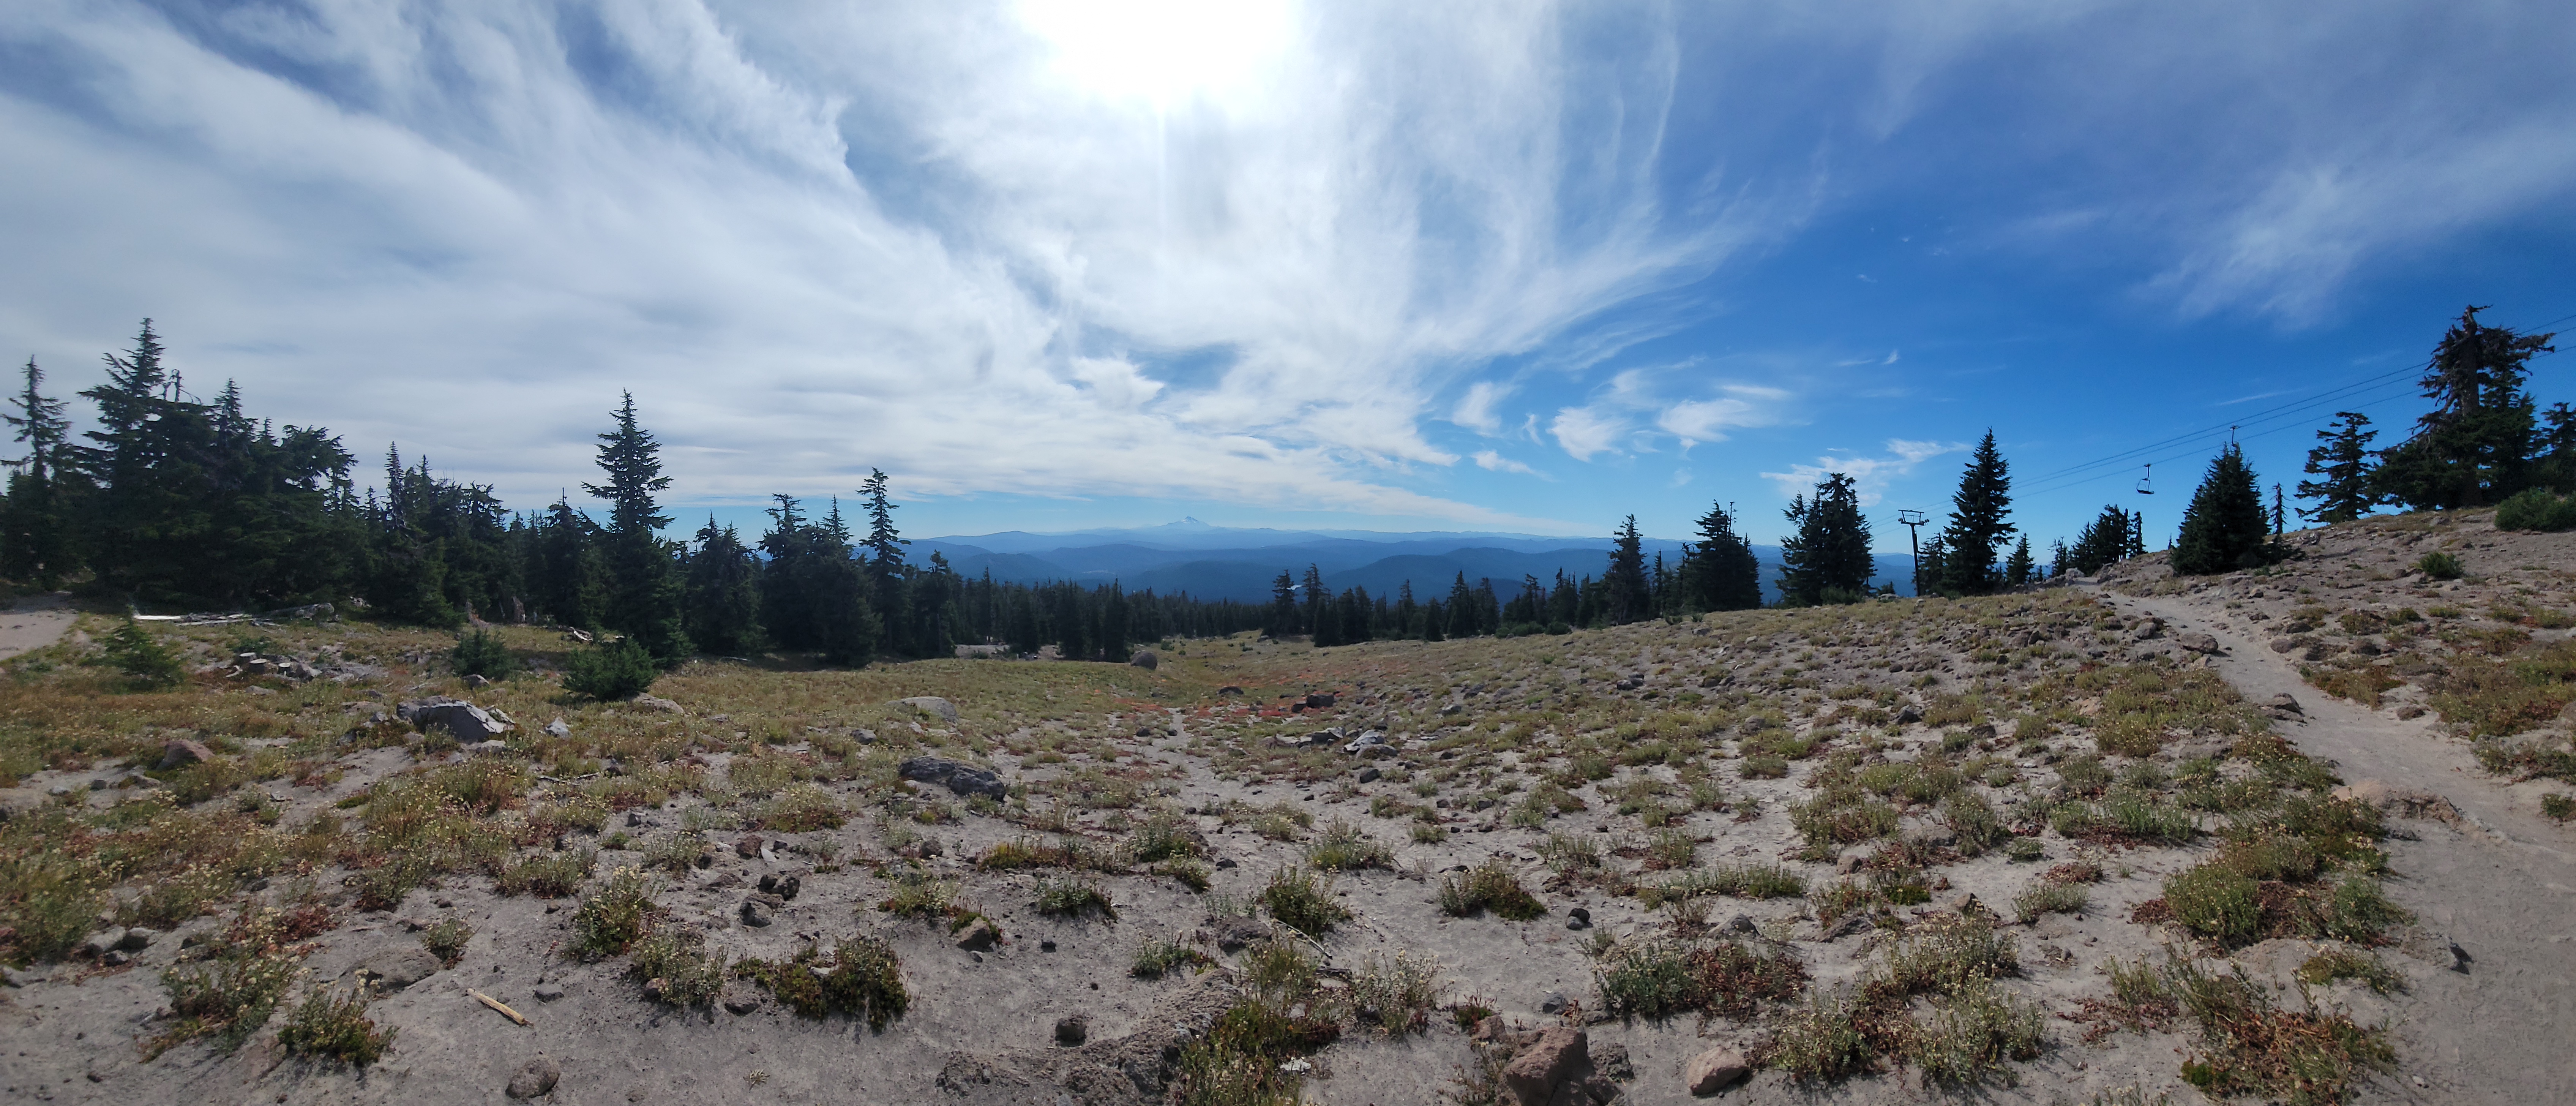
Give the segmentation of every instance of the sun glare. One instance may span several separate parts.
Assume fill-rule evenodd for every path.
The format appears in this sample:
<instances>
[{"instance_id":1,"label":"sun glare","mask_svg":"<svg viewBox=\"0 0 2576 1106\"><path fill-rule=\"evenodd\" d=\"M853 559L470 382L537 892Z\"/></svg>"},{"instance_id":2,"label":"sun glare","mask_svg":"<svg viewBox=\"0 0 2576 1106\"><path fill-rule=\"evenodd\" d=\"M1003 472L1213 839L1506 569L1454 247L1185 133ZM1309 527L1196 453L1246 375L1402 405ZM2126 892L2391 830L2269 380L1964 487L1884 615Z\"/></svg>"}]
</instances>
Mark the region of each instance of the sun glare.
<instances>
[{"instance_id":1,"label":"sun glare","mask_svg":"<svg viewBox=\"0 0 2576 1106\"><path fill-rule=\"evenodd\" d=\"M1107 99L1144 99L1160 109L1199 96L1223 101L1255 84L1294 32L1293 6L1285 0L1028 0L1021 7L1022 22L1054 48L1056 70L1077 87Z\"/></svg>"}]
</instances>

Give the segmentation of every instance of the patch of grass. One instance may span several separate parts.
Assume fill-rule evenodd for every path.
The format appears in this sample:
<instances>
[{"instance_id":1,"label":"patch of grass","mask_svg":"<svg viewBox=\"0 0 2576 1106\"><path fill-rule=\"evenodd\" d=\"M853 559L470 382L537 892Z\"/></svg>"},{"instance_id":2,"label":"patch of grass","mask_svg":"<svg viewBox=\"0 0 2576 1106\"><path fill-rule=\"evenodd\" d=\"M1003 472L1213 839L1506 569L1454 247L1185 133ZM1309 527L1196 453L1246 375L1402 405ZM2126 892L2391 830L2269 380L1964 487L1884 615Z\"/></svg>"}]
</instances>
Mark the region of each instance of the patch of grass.
<instances>
[{"instance_id":1,"label":"patch of grass","mask_svg":"<svg viewBox=\"0 0 2576 1106\"><path fill-rule=\"evenodd\" d=\"M646 994L658 1002L680 1007L705 1006L720 992L726 969L726 956L720 951L706 951L703 934L694 926L655 925L632 946L632 965L628 974L643 981Z\"/></svg>"},{"instance_id":2,"label":"patch of grass","mask_svg":"<svg viewBox=\"0 0 2576 1106\"><path fill-rule=\"evenodd\" d=\"M565 850L531 858L503 869L496 879L496 887L504 895L530 894L542 898L559 898L575 893L588 878L594 865L595 853L590 850Z\"/></svg>"},{"instance_id":3,"label":"patch of grass","mask_svg":"<svg viewBox=\"0 0 2576 1106\"><path fill-rule=\"evenodd\" d=\"M2339 979L2354 979L2362 982L2376 993L2385 994L2405 989L2403 977L2370 953L2351 948L2332 948L2317 953L2306 959L2296 971L2298 980L2310 985L2320 985Z\"/></svg>"},{"instance_id":4,"label":"patch of grass","mask_svg":"<svg viewBox=\"0 0 2576 1106\"><path fill-rule=\"evenodd\" d=\"M1074 878L1061 880L1039 877L1031 904L1039 913L1060 917L1075 917L1096 914L1113 921L1117 919L1117 912L1106 894L1097 883L1085 878Z\"/></svg>"},{"instance_id":5,"label":"patch of grass","mask_svg":"<svg viewBox=\"0 0 2576 1106\"><path fill-rule=\"evenodd\" d=\"M2046 846L2036 838L2022 837L2014 837L2006 843L2006 853L2009 860L2019 863L2035 862L2046 857Z\"/></svg>"},{"instance_id":6,"label":"patch of grass","mask_svg":"<svg viewBox=\"0 0 2576 1106\"><path fill-rule=\"evenodd\" d=\"M1195 828L1181 816L1167 811L1152 814L1130 837L1127 850L1137 863L1151 864L1169 860L1198 858L1205 854L1205 846Z\"/></svg>"},{"instance_id":7,"label":"patch of grass","mask_svg":"<svg viewBox=\"0 0 2576 1106\"><path fill-rule=\"evenodd\" d=\"M1592 835L1581 833L1551 832L1535 847L1538 854L1560 878L1571 877L1580 872L1600 869L1603 865L1603 854L1598 840Z\"/></svg>"},{"instance_id":8,"label":"patch of grass","mask_svg":"<svg viewBox=\"0 0 2576 1106\"><path fill-rule=\"evenodd\" d=\"M2218 861L2200 864L2164 880L2164 901L2177 920L2199 935L2230 947L2252 941L2263 920L2257 881Z\"/></svg>"},{"instance_id":9,"label":"patch of grass","mask_svg":"<svg viewBox=\"0 0 2576 1106\"><path fill-rule=\"evenodd\" d=\"M287 1054L341 1063L363 1068L377 1061L390 1046L398 1031L378 1028L365 1014L367 1004L363 994L353 993L342 996L335 987L312 991L277 1034L279 1043Z\"/></svg>"},{"instance_id":10,"label":"patch of grass","mask_svg":"<svg viewBox=\"0 0 2576 1106\"><path fill-rule=\"evenodd\" d=\"M1863 1010L1857 998L1815 996L1804 1006L1791 1009L1775 1022L1771 1035L1755 1047L1750 1058L1762 1066L1782 1070L1798 1082L1833 1082L1870 1070L1874 1063L1873 1051L1859 1024Z\"/></svg>"},{"instance_id":11,"label":"patch of grass","mask_svg":"<svg viewBox=\"0 0 2576 1106\"><path fill-rule=\"evenodd\" d=\"M171 968L162 975L173 1017L169 1028L145 1042L143 1049L147 1061L179 1043L211 1037L218 1052L230 1052L266 1023L299 969L292 958L276 950L235 948L207 964Z\"/></svg>"},{"instance_id":12,"label":"patch of grass","mask_svg":"<svg viewBox=\"0 0 2576 1106\"><path fill-rule=\"evenodd\" d=\"M2436 580L2457 580L2464 574L2464 567L2456 556L2448 552L2437 551L2424 554L2416 563L2416 568L2429 578Z\"/></svg>"},{"instance_id":13,"label":"patch of grass","mask_svg":"<svg viewBox=\"0 0 2576 1106\"><path fill-rule=\"evenodd\" d=\"M871 936L839 939L828 958L810 943L785 965L748 957L732 965L732 975L761 984L798 1016L822 1020L835 1012L866 1020L873 1032L880 1032L908 1011L910 997L901 977L900 960L889 944Z\"/></svg>"},{"instance_id":14,"label":"patch of grass","mask_svg":"<svg viewBox=\"0 0 2576 1106\"><path fill-rule=\"evenodd\" d=\"M1941 813L1945 823L1956 837L1956 848L1964 856L1977 856L2001 843L2009 836L2009 832L1989 801L1972 791L1958 791L1941 800Z\"/></svg>"},{"instance_id":15,"label":"patch of grass","mask_svg":"<svg viewBox=\"0 0 2576 1106\"><path fill-rule=\"evenodd\" d=\"M616 869L599 889L583 901L572 919L573 953L591 961L622 954L644 933L654 908L646 875L639 869L623 866Z\"/></svg>"},{"instance_id":16,"label":"patch of grass","mask_svg":"<svg viewBox=\"0 0 2576 1106\"><path fill-rule=\"evenodd\" d=\"M1864 798L1856 791L1841 791L1829 788L1810 801L1789 806L1793 826L1806 838L1805 854L1811 859L1829 859L1838 846L1885 837L1896 832L1900 818L1893 807Z\"/></svg>"},{"instance_id":17,"label":"patch of grass","mask_svg":"<svg viewBox=\"0 0 2576 1106\"><path fill-rule=\"evenodd\" d=\"M1340 1025L1329 1020L1295 1013L1277 1003L1255 999L1230 1007L1202 1034L1195 1036L1183 1049L1167 1091L1167 1101L1178 1106L1293 1106L1301 1100L1302 1075L1282 1067L1286 1062L1322 1049L1338 1036Z\"/></svg>"},{"instance_id":18,"label":"patch of grass","mask_svg":"<svg viewBox=\"0 0 2576 1106\"><path fill-rule=\"evenodd\" d=\"M1459 917L1470 917L1488 910L1507 920L1526 921L1546 914L1546 907L1525 889L1511 869L1498 859L1489 861L1469 871L1444 877L1438 890L1437 901L1442 912Z\"/></svg>"},{"instance_id":19,"label":"patch of grass","mask_svg":"<svg viewBox=\"0 0 2576 1106\"><path fill-rule=\"evenodd\" d=\"M1130 974L1136 978L1155 979L1184 968L1194 971L1214 962L1205 953L1177 938L1149 938L1143 941L1131 964Z\"/></svg>"},{"instance_id":20,"label":"patch of grass","mask_svg":"<svg viewBox=\"0 0 2576 1106\"><path fill-rule=\"evenodd\" d=\"M909 869L895 875L889 896L878 905L880 910L891 915L927 921L945 920L958 910L957 901L958 886L953 882L934 879L924 872Z\"/></svg>"},{"instance_id":21,"label":"patch of grass","mask_svg":"<svg viewBox=\"0 0 2576 1106\"><path fill-rule=\"evenodd\" d=\"M2345 1102L2366 1074L2393 1070L2395 1058L2384 1029L2362 1027L2345 1015L2281 1010L2238 966L2225 975L2208 972L2185 960L2170 967L2169 978L2183 1010L2200 1026L2200 1051L2182 1065L2183 1078L2213 1098L2251 1095L2301 1106L2320 1106Z\"/></svg>"},{"instance_id":22,"label":"patch of grass","mask_svg":"<svg viewBox=\"0 0 2576 1106\"><path fill-rule=\"evenodd\" d=\"M2014 897L2012 904L2017 920L2029 925L2048 913L2080 913L2089 903L2089 889L2081 885L2043 880L2027 887Z\"/></svg>"},{"instance_id":23,"label":"patch of grass","mask_svg":"<svg viewBox=\"0 0 2576 1106\"><path fill-rule=\"evenodd\" d=\"M1439 1005L1441 990L1439 983L1440 964L1436 958L1426 955L1418 957L1401 949L1383 960L1373 955L1351 976L1348 1001L1358 1018L1374 1021L1388 1037L1428 1030L1431 1012Z\"/></svg>"},{"instance_id":24,"label":"patch of grass","mask_svg":"<svg viewBox=\"0 0 2576 1106\"><path fill-rule=\"evenodd\" d=\"M1307 863L1316 869L1337 871L1373 868L1393 868L1394 855L1390 848L1368 836L1356 825L1337 819L1326 827L1308 847L1306 855Z\"/></svg>"},{"instance_id":25,"label":"patch of grass","mask_svg":"<svg viewBox=\"0 0 2576 1106\"><path fill-rule=\"evenodd\" d=\"M2544 816L2563 825L2576 817L2576 798L2563 793L2547 793L2540 798L2540 807Z\"/></svg>"},{"instance_id":26,"label":"patch of grass","mask_svg":"<svg viewBox=\"0 0 2576 1106\"><path fill-rule=\"evenodd\" d=\"M1698 842L1688 831L1676 829L1664 829L1652 834L1645 843L1643 867L1647 870L1677 870L1690 868L1695 862Z\"/></svg>"},{"instance_id":27,"label":"patch of grass","mask_svg":"<svg viewBox=\"0 0 2576 1106\"><path fill-rule=\"evenodd\" d=\"M790 785L755 809L751 821L755 827L777 832L796 833L838 828L845 823L846 815L838 799L815 784L807 782Z\"/></svg>"},{"instance_id":28,"label":"patch of grass","mask_svg":"<svg viewBox=\"0 0 2576 1106\"><path fill-rule=\"evenodd\" d=\"M2008 1084L2015 1082L2004 1062L2036 1059L2045 1040L2046 1013L2039 1004L2005 992L1980 976L1945 997L1935 999L1930 1017L1910 1039L1907 1054L1932 1080L1957 1085L1975 1084L1995 1077Z\"/></svg>"}]
</instances>

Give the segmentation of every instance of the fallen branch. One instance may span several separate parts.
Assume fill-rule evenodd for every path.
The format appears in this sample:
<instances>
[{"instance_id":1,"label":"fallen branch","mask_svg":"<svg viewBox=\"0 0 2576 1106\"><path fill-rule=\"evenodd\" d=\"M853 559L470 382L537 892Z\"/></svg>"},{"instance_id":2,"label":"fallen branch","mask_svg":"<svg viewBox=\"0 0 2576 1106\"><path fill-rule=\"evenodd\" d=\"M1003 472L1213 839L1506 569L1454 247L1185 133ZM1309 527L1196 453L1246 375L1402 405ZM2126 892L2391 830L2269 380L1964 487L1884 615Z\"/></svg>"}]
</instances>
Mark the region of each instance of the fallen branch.
<instances>
[{"instance_id":1,"label":"fallen branch","mask_svg":"<svg viewBox=\"0 0 2576 1106\"><path fill-rule=\"evenodd\" d=\"M532 1024L529 1019L507 1005L480 992L469 988L468 992L469 996L491 1009L507 1017L519 1025L528 1026Z\"/></svg>"}]
</instances>

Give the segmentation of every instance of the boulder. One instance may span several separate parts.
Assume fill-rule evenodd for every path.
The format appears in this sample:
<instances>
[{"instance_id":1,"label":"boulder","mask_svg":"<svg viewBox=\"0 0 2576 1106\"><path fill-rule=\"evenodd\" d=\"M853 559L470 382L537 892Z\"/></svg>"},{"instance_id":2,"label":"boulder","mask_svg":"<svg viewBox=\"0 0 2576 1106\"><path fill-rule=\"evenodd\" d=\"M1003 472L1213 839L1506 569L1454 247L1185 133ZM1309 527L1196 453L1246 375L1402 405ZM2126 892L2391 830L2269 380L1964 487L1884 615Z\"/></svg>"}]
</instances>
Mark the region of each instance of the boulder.
<instances>
[{"instance_id":1,"label":"boulder","mask_svg":"<svg viewBox=\"0 0 2576 1106\"><path fill-rule=\"evenodd\" d=\"M909 708L922 714L934 716L949 724L956 724L960 719L960 713L954 704L944 698L932 696L919 696L897 700L892 705Z\"/></svg>"},{"instance_id":2,"label":"boulder","mask_svg":"<svg viewBox=\"0 0 2576 1106\"><path fill-rule=\"evenodd\" d=\"M936 757L915 757L901 763L899 773L903 779L944 785L960 796L985 795L997 801L1007 798L1007 789L996 773L957 761Z\"/></svg>"},{"instance_id":3,"label":"boulder","mask_svg":"<svg viewBox=\"0 0 2576 1106\"><path fill-rule=\"evenodd\" d=\"M498 737L509 730L508 724L493 713L464 700L445 697L424 700L404 701L397 705L397 716L425 733L435 729L448 731L459 744L473 745Z\"/></svg>"},{"instance_id":4,"label":"boulder","mask_svg":"<svg viewBox=\"0 0 2576 1106\"><path fill-rule=\"evenodd\" d=\"M1313 693L1305 696L1303 703L1309 709L1328 709L1334 706L1337 700L1335 695L1330 693Z\"/></svg>"},{"instance_id":5,"label":"boulder","mask_svg":"<svg viewBox=\"0 0 2576 1106\"><path fill-rule=\"evenodd\" d=\"M548 1095L554 1090L560 1078L560 1068L552 1059L539 1055L522 1065L505 1086L505 1094L512 1099L530 1099Z\"/></svg>"},{"instance_id":6,"label":"boulder","mask_svg":"<svg viewBox=\"0 0 2576 1106\"><path fill-rule=\"evenodd\" d=\"M1131 666L1151 671L1157 669L1159 665L1159 656L1151 650L1138 650L1131 657L1129 662Z\"/></svg>"},{"instance_id":7,"label":"boulder","mask_svg":"<svg viewBox=\"0 0 2576 1106\"><path fill-rule=\"evenodd\" d=\"M639 694L630 701L634 706L669 714L684 715L688 712L680 705L673 701L647 694Z\"/></svg>"},{"instance_id":8,"label":"boulder","mask_svg":"<svg viewBox=\"0 0 2576 1106\"><path fill-rule=\"evenodd\" d=\"M1916 723L1922 720L1923 714L1920 708L1914 704L1908 703L1899 709L1894 719L1897 724L1904 725Z\"/></svg>"},{"instance_id":9,"label":"boulder","mask_svg":"<svg viewBox=\"0 0 2576 1106\"><path fill-rule=\"evenodd\" d=\"M772 924L773 916L769 907L757 898L745 899L739 909L739 917L744 925L756 928L765 927Z\"/></svg>"},{"instance_id":10,"label":"boulder","mask_svg":"<svg viewBox=\"0 0 2576 1106\"><path fill-rule=\"evenodd\" d=\"M2185 650L2202 654L2215 654L2221 652L2221 646L2215 637L2206 633L2194 631L2180 634L2174 639Z\"/></svg>"},{"instance_id":11,"label":"boulder","mask_svg":"<svg viewBox=\"0 0 2576 1106\"><path fill-rule=\"evenodd\" d=\"M1001 932L987 920L979 918L958 935L955 944L961 950L973 952L991 951L1001 940Z\"/></svg>"},{"instance_id":12,"label":"boulder","mask_svg":"<svg viewBox=\"0 0 2576 1106\"><path fill-rule=\"evenodd\" d=\"M2272 696L2267 705L2274 710L2287 712L2293 714L2303 714L2303 707L2293 695L2283 693Z\"/></svg>"},{"instance_id":13,"label":"boulder","mask_svg":"<svg viewBox=\"0 0 2576 1106\"><path fill-rule=\"evenodd\" d=\"M368 956L356 970L391 991L402 990L441 970L442 965L437 956L421 945L406 943L389 947Z\"/></svg>"},{"instance_id":14,"label":"boulder","mask_svg":"<svg viewBox=\"0 0 2576 1106\"><path fill-rule=\"evenodd\" d=\"M1547 1106L1561 1083L1589 1063L1586 1032L1578 1028L1557 1026L1543 1029L1535 1040L1523 1046L1503 1069L1502 1078L1505 1088L1521 1106Z\"/></svg>"},{"instance_id":15,"label":"boulder","mask_svg":"<svg viewBox=\"0 0 2576 1106\"><path fill-rule=\"evenodd\" d=\"M1749 1076L1752 1069L1743 1054L1735 1049L1720 1047L1701 1052L1686 1063L1683 1075L1685 1088L1694 1096L1707 1097Z\"/></svg>"},{"instance_id":16,"label":"boulder","mask_svg":"<svg viewBox=\"0 0 2576 1106\"><path fill-rule=\"evenodd\" d=\"M1269 936L1268 928L1253 918L1241 916L1229 916L1212 926L1214 942L1222 953L1232 954Z\"/></svg>"},{"instance_id":17,"label":"boulder","mask_svg":"<svg viewBox=\"0 0 2576 1106\"><path fill-rule=\"evenodd\" d=\"M1345 753L1360 754L1369 749L1386 746L1387 742L1381 731L1369 730L1363 732L1343 747Z\"/></svg>"},{"instance_id":18,"label":"boulder","mask_svg":"<svg viewBox=\"0 0 2576 1106\"><path fill-rule=\"evenodd\" d=\"M744 859L760 858L767 849L767 842L759 835L746 835L735 843L735 850L738 856Z\"/></svg>"},{"instance_id":19,"label":"boulder","mask_svg":"<svg viewBox=\"0 0 2576 1106\"><path fill-rule=\"evenodd\" d=\"M1083 1045L1088 1040L1088 1019L1080 1014L1059 1019L1054 1025L1054 1040L1058 1046L1071 1048Z\"/></svg>"},{"instance_id":20,"label":"boulder","mask_svg":"<svg viewBox=\"0 0 2576 1106\"><path fill-rule=\"evenodd\" d=\"M1957 838L1956 832L1940 822L1909 822L1901 831L1900 840L1907 845L1928 848L1950 847L1956 844Z\"/></svg>"},{"instance_id":21,"label":"boulder","mask_svg":"<svg viewBox=\"0 0 2576 1106\"><path fill-rule=\"evenodd\" d=\"M120 927L111 927L91 934L82 941L78 947L79 954L88 959L98 959L113 951L118 951L125 938L125 930Z\"/></svg>"},{"instance_id":22,"label":"boulder","mask_svg":"<svg viewBox=\"0 0 2576 1106\"><path fill-rule=\"evenodd\" d=\"M571 731L565 720L558 716L544 727L544 732L552 737L561 738L570 736Z\"/></svg>"},{"instance_id":23,"label":"boulder","mask_svg":"<svg viewBox=\"0 0 2576 1106\"><path fill-rule=\"evenodd\" d=\"M166 742L157 767L163 770L209 761L215 756L212 750L202 743L191 739L176 739Z\"/></svg>"}]
</instances>

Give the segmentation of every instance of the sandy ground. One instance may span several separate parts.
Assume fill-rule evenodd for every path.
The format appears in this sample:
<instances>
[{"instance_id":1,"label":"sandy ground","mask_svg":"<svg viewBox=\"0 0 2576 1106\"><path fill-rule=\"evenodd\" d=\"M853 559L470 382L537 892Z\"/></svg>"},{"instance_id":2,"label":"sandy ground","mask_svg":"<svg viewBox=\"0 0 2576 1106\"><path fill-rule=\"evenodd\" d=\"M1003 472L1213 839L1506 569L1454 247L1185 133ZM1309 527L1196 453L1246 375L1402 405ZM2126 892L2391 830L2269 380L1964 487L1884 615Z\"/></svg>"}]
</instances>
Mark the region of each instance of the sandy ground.
<instances>
[{"instance_id":1,"label":"sandy ground","mask_svg":"<svg viewBox=\"0 0 2576 1106\"><path fill-rule=\"evenodd\" d=\"M0 660L53 644L69 630L78 614L70 608L68 595L57 593L22 599L0 615Z\"/></svg>"}]
</instances>

